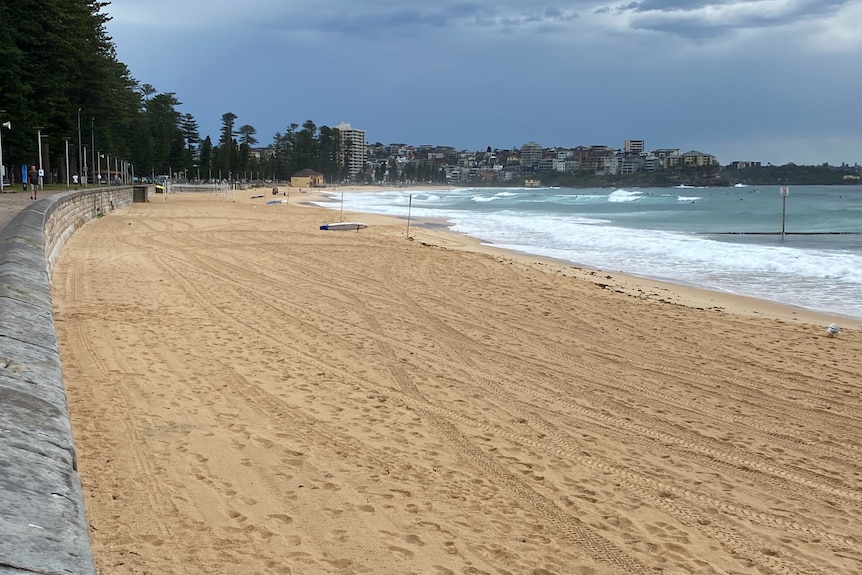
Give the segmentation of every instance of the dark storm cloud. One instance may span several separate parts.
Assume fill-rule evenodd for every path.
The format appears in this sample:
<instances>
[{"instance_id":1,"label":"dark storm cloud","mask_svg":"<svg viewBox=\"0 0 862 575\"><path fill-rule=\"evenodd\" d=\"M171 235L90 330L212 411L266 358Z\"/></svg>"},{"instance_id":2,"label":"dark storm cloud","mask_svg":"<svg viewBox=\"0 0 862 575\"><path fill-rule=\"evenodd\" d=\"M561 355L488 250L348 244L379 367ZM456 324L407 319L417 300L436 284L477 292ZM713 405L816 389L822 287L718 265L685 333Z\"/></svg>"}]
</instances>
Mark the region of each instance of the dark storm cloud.
<instances>
[{"instance_id":1,"label":"dark storm cloud","mask_svg":"<svg viewBox=\"0 0 862 575\"><path fill-rule=\"evenodd\" d=\"M331 127L343 120L366 131L370 141L441 144L472 149L521 144L531 140L547 145L607 144L618 148L625 138L643 138L656 147L677 147L717 154L723 162L735 159L806 163L840 160L862 161L862 140L848 114L857 108L862 81L856 71L862 52L862 39L856 23L862 21L862 0L505 0L501 2L473 0L400 0L242 0L111 0L109 29L121 58L138 80L175 93L200 124L202 134L218 135L221 115L229 111L257 129L261 143L291 123L309 119ZM172 66L177 54L189 55L192 66Z\"/></svg>"}]
</instances>

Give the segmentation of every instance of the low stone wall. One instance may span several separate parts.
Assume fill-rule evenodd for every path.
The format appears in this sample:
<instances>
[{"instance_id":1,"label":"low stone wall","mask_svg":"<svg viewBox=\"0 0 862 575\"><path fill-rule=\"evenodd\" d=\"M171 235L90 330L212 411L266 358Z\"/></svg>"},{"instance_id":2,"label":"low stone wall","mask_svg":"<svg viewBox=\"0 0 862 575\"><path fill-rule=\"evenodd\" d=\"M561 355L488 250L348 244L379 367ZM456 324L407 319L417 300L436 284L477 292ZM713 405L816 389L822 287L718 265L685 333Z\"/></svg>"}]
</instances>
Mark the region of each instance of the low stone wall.
<instances>
[{"instance_id":1,"label":"low stone wall","mask_svg":"<svg viewBox=\"0 0 862 575\"><path fill-rule=\"evenodd\" d=\"M87 221L130 204L133 198L131 186L99 190L82 190L55 195L28 206L0 231L0 575L41 573L87 575L95 574L62 374L50 292L51 273L58 256L68 238Z\"/></svg>"}]
</instances>

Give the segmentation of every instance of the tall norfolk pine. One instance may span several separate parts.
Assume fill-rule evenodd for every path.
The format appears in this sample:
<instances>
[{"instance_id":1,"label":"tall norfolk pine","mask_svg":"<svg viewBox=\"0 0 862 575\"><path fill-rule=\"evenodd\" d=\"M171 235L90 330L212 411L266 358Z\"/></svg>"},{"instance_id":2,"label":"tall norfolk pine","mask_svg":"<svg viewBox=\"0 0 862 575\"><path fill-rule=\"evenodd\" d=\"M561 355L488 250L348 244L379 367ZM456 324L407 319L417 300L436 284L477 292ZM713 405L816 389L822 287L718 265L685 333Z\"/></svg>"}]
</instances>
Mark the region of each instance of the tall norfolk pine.
<instances>
[{"instance_id":1,"label":"tall norfolk pine","mask_svg":"<svg viewBox=\"0 0 862 575\"><path fill-rule=\"evenodd\" d=\"M0 0L0 78L0 108L5 110L4 119L12 122L13 128L4 134L4 160L8 158L7 165L38 162L36 128L41 127L46 135L43 147L45 160L57 165L64 163L51 161L64 155L63 136L77 139L77 110L82 107L89 115L111 111L121 115L123 101L116 96L116 88L124 89L130 81L127 70L114 58L114 48L104 30L108 17L100 13L101 3L81 0ZM111 134L104 125L102 138L107 146L107 136Z\"/></svg>"},{"instance_id":2,"label":"tall norfolk pine","mask_svg":"<svg viewBox=\"0 0 862 575\"><path fill-rule=\"evenodd\" d=\"M208 136L202 140L194 116L177 112L182 104L171 91L160 93L152 85L134 80L125 64L117 60L115 45L105 29L111 17L104 10L110 3L91 0L0 0L0 111L0 123L10 120L13 128L2 133L4 162L13 178L18 179L16 166L39 163L36 130L41 127L43 137L43 162L47 182L65 182L65 138L69 138L70 163L72 174L85 164L91 177L95 175L93 151L132 162L137 175L163 174L183 172L208 177L221 173L223 177L285 179L308 167L324 173L331 182L345 176L337 164L339 141L336 130L307 121L301 126L292 123L285 134L274 134L272 152L259 159L249 158L249 149L256 143L254 127L245 124L235 133L237 116L229 112L222 116L223 127L216 147ZM80 148L86 147L85 159L78 156Z\"/></svg>"},{"instance_id":3,"label":"tall norfolk pine","mask_svg":"<svg viewBox=\"0 0 862 575\"><path fill-rule=\"evenodd\" d=\"M138 165L141 172L166 169L170 164L170 150L177 146L154 146L150 140L161 119L150 119L143 93L125 65L117 60L115 47L104 27L111 17L102 11L109 3L90 0L0 0L0 108L3 121L12 121L12 129L3 133L4 161L9 167L25 164L38 164L37 127L43 131L43 163L48 181L54 179L65 180L65 137L70 138L70 161L73 173L81 163L78 152L78 120L80 116L82 145L88 148L86 165L92 164L91 143L100 151L113 157L127 159ZM171 129L179 133L179 118ZM169 142L175 140L174 135L168 135Z\"/></svg>"}]
</instances>

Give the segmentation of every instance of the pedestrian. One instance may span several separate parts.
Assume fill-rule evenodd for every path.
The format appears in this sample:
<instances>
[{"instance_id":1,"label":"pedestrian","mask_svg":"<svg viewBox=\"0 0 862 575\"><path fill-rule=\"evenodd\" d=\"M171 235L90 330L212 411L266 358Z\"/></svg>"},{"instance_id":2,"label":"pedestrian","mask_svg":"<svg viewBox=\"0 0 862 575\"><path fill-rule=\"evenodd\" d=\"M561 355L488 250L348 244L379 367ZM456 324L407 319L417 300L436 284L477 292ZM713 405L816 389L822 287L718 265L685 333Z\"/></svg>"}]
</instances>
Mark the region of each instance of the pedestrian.
<instances>
[{"instance_id":1,"label":"pedestrian","mask_svg":"<svg viewBox=\"0 0 862 575\"><path fill-rule=\"evenodd\" d=\"M74 189L77 190L78 190L79 182L79 177L77 173L72 176L72 180L74 185Z\"/></svg>"},{"instance_id":2,"label":"pedestrian","mask_svg":"<svg viewBox=\"0 0 862 575\"><path fill-rule=\"evenodd\" d=\"M28 180L30 184L31 200L36 200L37 196L39 181L39 173L35 165L31 165L30 169L28 172Z\"/></svg>"}]
</instances>

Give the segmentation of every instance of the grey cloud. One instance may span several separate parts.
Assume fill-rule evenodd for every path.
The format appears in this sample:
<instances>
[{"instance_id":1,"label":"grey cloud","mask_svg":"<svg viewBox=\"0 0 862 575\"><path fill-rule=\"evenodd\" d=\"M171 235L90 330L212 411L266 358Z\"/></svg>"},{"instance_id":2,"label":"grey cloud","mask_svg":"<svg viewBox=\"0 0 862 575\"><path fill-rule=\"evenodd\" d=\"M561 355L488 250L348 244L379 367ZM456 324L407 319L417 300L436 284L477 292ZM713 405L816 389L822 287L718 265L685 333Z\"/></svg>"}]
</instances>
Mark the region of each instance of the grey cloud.
<instances>
[{"instance_id":1,"label":"grey cloud","mask_svg":"<svg viewBox=\"0 0 862 575\"><path fill-rule=\"evenodd\" d=\"M710 38L723 35L734 30L775 27L805 19L834 14L838 9L854 0L801 0L786 3L781 11L765 10L759 13L748 10L744 14L732 11L731 5L737 8L746 4L751 8L756 8L764 0L755 0L745 3L741 3L735 0L644 0L620 7L620 12L633 12L631 27L635 29L651 30L689 38ZM714 10L709 19L698 10L707 7L715 8L728 7L728 17L723 19L716 19Z\"/></svg>"},{"instance_id":2,"label":"grey cloud","mask_svg":"<svg viewBox=\"0 0 862 575\"><path fill-rule=\"evenodd\" d=\"M755 5L764 3L768 0L749 0L745 3L738 0L642 0L632 3L628 6L634 5L637 11L642 12L659 11L663 12L680 11L692 11L706 7L713 7L740 4L748 4ZM787 3L788 8L787 13L798 15L807 15L832 13L838 8L853 0L798 0Z\"/></svg>"},{"instance_id":3,"label":"grey cloud","mask_svg":"<svg viewBox=\"0 0 862 575\"><path fill-rule=\"evenodd\" d=\"M452 16L436 12L427 12L419 10L401 10L386 13L369 13L353 15L343 15L318 22L320 29L349 36L372 36L383 32L391 34L400 32L418 27L445 27Z\"/></svg>"},{"instance_id":4,"label":"grey cloud","mask_svg":"<svg viewBox=\"0 0 862 575\"><path fill-rule=\"evenodd\" d=\"M545 10L544 15L545 19L555 21L561 22L565 22L573 20L579 18L579 14L576 12L564 12L557 8L550 8Z\"/></svg>"},{"instance_id":5,"label":"grey cloud","mask_svg":"<svg viewBox=\"0 0 862 575\"><path fill-rule=\"evenodd\" d=\"M633 3L638 11L689 11L708 6L724 5L738 2L738 0L641 0L643 1Z\"/></svg>"},{"instance_id":6,"label":"grey cloud","mask_svg":"<svg viewBox=\"0 0 862 575\"><path fill-rule=\"evenodd\" d=\"M510 29L525 25L564 23L579 18L575 10L564 10L554 5L545 6L532 4L491 4L480 2L457 2L455 3L403 5L394 10L381 6L373 7L365 6L361 12L352 14L349 8L330 17L307 22L311 27L348 36L369 37L385 32L389 34L412 34L425 29L464 27L477 27Z\"/></svg>"}]
</instances>

